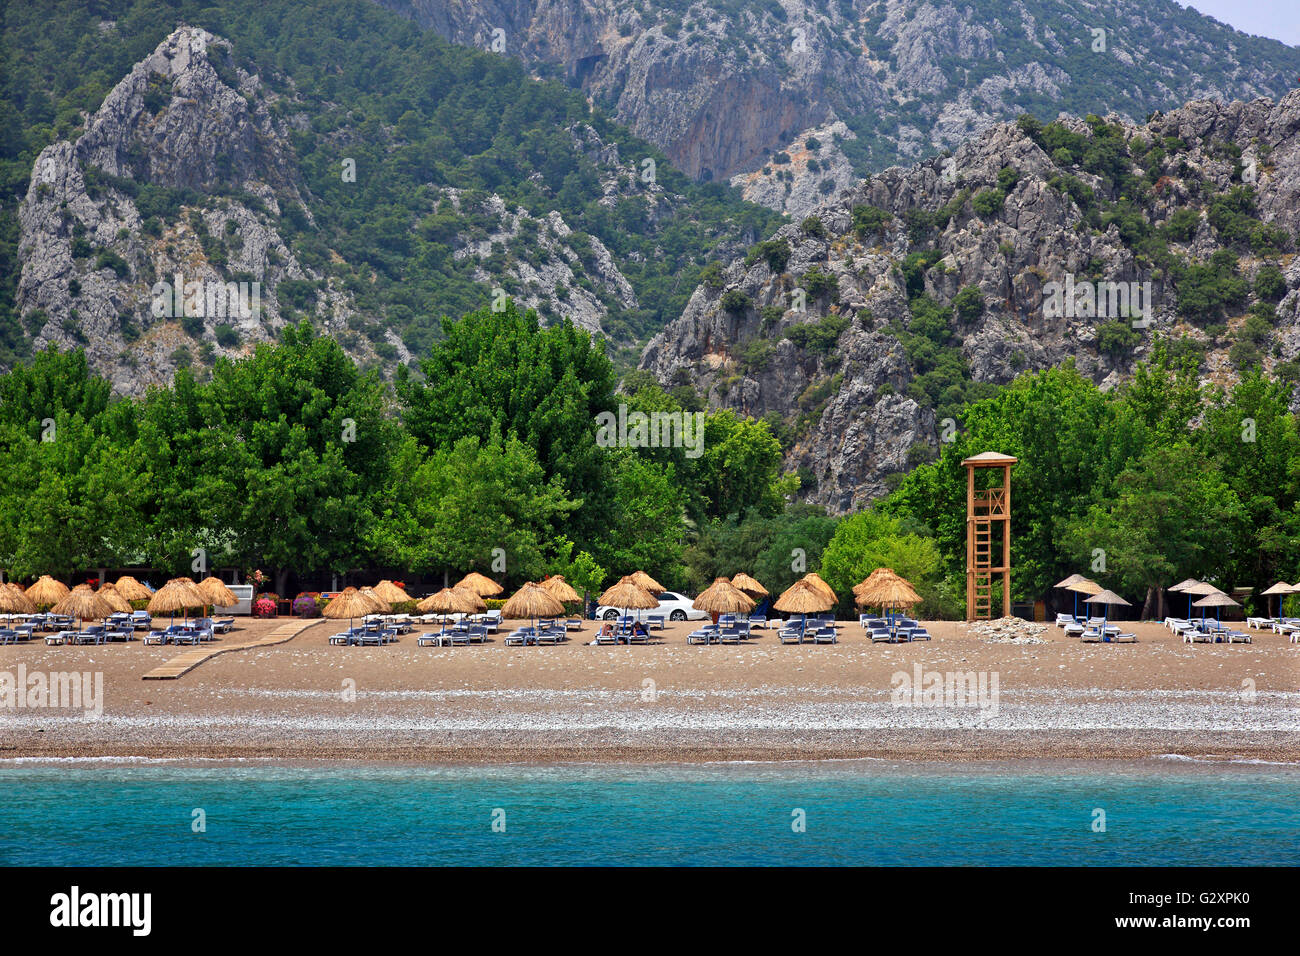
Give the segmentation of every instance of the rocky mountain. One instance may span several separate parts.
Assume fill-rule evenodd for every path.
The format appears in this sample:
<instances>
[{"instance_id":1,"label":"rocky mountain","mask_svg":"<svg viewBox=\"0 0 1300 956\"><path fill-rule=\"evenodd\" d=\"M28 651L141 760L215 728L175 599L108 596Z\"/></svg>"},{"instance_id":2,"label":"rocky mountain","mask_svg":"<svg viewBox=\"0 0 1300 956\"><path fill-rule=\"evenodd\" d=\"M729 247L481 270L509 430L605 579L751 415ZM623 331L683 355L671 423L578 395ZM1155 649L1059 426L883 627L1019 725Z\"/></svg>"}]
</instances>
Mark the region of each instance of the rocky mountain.
<instances>
[{"instance_id":1,"label":"rocky mountain","mask_svg":"<svg viewBox=\"0 0 1300 956\"><path fill-rule=\"evenodd\" d=\"M682 170L707 181L758 172L816 128L840 120L857 134L846 150L861 175L951 148L996 123L1029 111L1048 121L1059 113L1115 112L1130 122L1201 97L1228 100L1283 96L1300 76L1300 51L1279 42L1250 37L1169 0L711 0L376 0L455 42L518 57L541 72L561 74L585 90L637 134L658 145ZM755 190L755 199L783 209L784 185L807 171L797 166L787 170L780 189ZM817 190L824 177L817 175L803 190Z\"/></svg>"},{"instance_id":2,"label":"rocky mountain","mask_svg":"<svg viewBox=\"0 0 1300 956\"><path fill-rule=\"evenodd\" d=\"M6 155L30 152L4 166L6 196L0 202L0 262L15 263L0 291L0 314L15 317L0 337L0 362L49 345L86 347L92 364L121 391L138 393L189 363L201 370L221 356L241 354L303 316L337 337L357 359L388 374L439 335L439 316L459 315L509 296L552 322L564 318L622 344L634 344L678 314L711 247L732 256L777 221L767 209L745 204L734 191L694 183L563 85L540 82L489 54L457 48L379 8L329 2L295 30L304 40L287 59L275 59L267 25L302 12L292 5L233 3L212 15L230 23L242 42L187 23L173 29L96 97L91 82L63 95L56 124L42 124L65 78L41 76L42 63L80 38L103 77L141 25L103 19L84 29L93 9L69 10L42 35L37 23L7 26L3 39L27 81L0 103L0 120L14 124ZM335 56L355 74L344 81L318 67L309 36L342 36L357 17L406 35L399 41L372 28ZM371 88L370 72L384 63L391 82ZM413 85L427 92L415 103L403 92ZM155 30L161 16L136 8Z\"/></svg>"},{"instance_id":3,"label":"rocky mountain","mask_svg":"<svg viewBox=\"0 0 1300 956\"><path fill-rule=\"evenodd\" d=\"M75 142L54 142L38 155L20 217L18 305L35 334L35 345L85 346L90 362L124 392L141 392L147 385L169 380L176 365L189 363L198 344L226 354L272 336L285 321L279 294L286 283L324 283L327 291L318 310L327 328L354 313L348 294L299 262L275 224L284 203L294 203L308 215L285 124L272 118L260 81L230 64L230 44L202 29L177 29L111 90ZM227 281L245 284L239 297L225 296ZM221 290L210 301L206 289Z\"/></svg>"},{"instance_id":4,"label":"rocky mountain","mask_svg":"<svg viewBox=\"0 0 1300 956\"><path fill-rule=\"evenodd\" d=\"M845 190L800 223L784 226L741 258L708 271L682 316L648 344L640 364L666 385L692 385L709 404L771 419L784 434L788 465L804 474L809 499L841 512L885 492L909 466L928 457L957 428L961 404L1027 371L1071 362L1104 387L1117 383L1160 342L1167 354L1192 358L1208 381L1228 382L1244 368L1259 367L1292 382L1300 381L1300 115L1300 90L1281 99L1223 104L1203 99L1136 125L1119 116L1065 119L1043 126L1030 117L993 127L952 154L904 168L896 166Z\"/></svg>"}]
</instances>

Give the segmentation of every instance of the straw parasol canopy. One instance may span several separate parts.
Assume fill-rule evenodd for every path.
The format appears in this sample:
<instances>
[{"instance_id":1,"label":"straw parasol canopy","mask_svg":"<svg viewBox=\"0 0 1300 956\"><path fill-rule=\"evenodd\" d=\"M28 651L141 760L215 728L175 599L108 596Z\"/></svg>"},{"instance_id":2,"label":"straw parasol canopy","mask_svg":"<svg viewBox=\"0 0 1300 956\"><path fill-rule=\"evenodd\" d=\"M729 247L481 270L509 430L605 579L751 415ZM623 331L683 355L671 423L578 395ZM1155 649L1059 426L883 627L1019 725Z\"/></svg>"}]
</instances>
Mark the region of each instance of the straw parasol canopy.
<instances>
[{"instance_id":1,"label":"straw parasol canopy","mask_svg":"<svg viewBox=\"0 0 1300 956\"><path fill-rule=\"evenodd\" d=\"M365 586L360 589L360 593L369 597L376 606L373 611L367 613L377 613L386 614L390 612L391 608L388 602L376 592L374 588L369 586Z\"/></svg>"},{"instance_id":2,"label":"straw parasol canopy","mask_svg":"<svg viewBox=\"0 0 1300 956\"><path fill-rule=\"evenodd\" d=\"M1206 596L1222 592L1220 588L1207 582L1197 582L1184 588L1182 593L1198 596Z\"/></svg>"},{"instance_id":3,"label":"straw parasol canopy","mask_svg":"<svg viewBox=\"0 0 1300 956\"><path fill-rule=\"evenodd\" d=\"M820 576L813 572L808 572L801 580L808 583L814 590L828 598L830 603L825 610L834 605L838 599L838 597L835 592Z\"/></svg>"},{"instance_id":4,"label":"straw parasol canopy","mask_svg":"<svg viewBox=\"0 0 1300 956\"><path fill-rule=\"evenodd\" d=\"M218 607L230 607L238 604L238 599L230 589L218 578L213 575L201 581L197 586L206 598L206 603Z\"/></svg>"},{"instance_id":5,"label":"straw parasol canopy","mask_svg":"<svg viewBox=\"0 0 1300 956\"><path fill-rule=\"evenodd\" d=\"M1222 591L1216 591L1213 593L1209 594L1194 602L1193 606L1206 608L1211 607L1217 607L1238 606L1238 602Z\"/></svg>"},{"instance_id":6,"label":"straw parasol canopy","mask_svg":"<svg viewBox=\"0 0 1300 956\"><path fill-rule=\"evenodd\" d=\"M101 586L97 592L102 599L117 613L129 613L133 610L130 603L116 588L114 584L108 583Z\"/></svg>"},{"instance_id":7,"label":"straw parasol canopy","mask_svg":"<svg viewBox=\"0 0 1300 956\"><path fill-rule=\"evenodd\" d=\"M892 608L910 607L920 603L922 599L909 582L888 568L879 569L888 573L880 575L876 583L859 591L856 597L856 603L860 606L876 606Z\"/></svg>"},{"instance_id":8,"label":"straw parasol canopy","mask_svg":"<svg viewBox=\"0 0 1300 956\"><path fill-rule=\"evenodd\" d=\"M1107 591L1101 585L1090 579L1084 578L1065 588L1074 592L1091 596L1095 596Z\"/></svg>"},{"instance_id":9,"label":"straw parasol canopy","mask_svg":"<svg viewBox=\"0 0 1300 956\"><path fill-rule=\"evenodd\" d=\"M755 606L755 600L724 578L718 578L712 585L695 598L692 605L695 609L710 612L715 618L722 613L749 613Z\"/></svg>"},{"instance_id":10,"label":"straw parasol canopy","mask_svg":"<svg viewBox=\"0 0 1300 956\"><path fill-rule=\"evenodd\" d=\"M731 585L757 601L763 597L770 596L768 591L758 580L743 572L739 572L731 580Z\"/></svg>"},{"instance_id":11,"label":"straw parasol canopy","mask_svg":"<svg viewBox=\"0 0 1300 956\"><path fill-rule=\"evenodd\" d=\"M582 601L581 596L567 583L562 575L553 575L540 582L538 586L549 592L560 601L565 603Z\"/></svg>"},{"instance_id":12,"label":"straw parasol canopy","mask_svg":"<svg viewBox=\"0 0 1300 956\"><path fill-rule=\"evenodd\" d=\"M504 589L501 585L489 578L477 572L471 572L453 586L466 588L485 598L494 596L502 593Z\"/></svg>"},{"instance_id":13,"label":"straw parasol canopy","mask_svg":"<svg viewBox=\"0 0 1300 956\"><path fill-rule=\"evenodd\" d=\"M560 600L536 583L527 582L502 606L502 617L506 619L530 619L559 616L565 612Z\"/></svg>"},{"instance_id":14,"label":"straw parasol canopy","mask_svg":"<svg viewBox=\"0 0 1300 956\"><path fill-rule=\"evenodd\" d=\"M385 579L380 581L373 589L374 593L382 600L391 605L392 604L409 602L413 600L405 591L390 580Z\"/></svg>"},{"instance_id":15,"label":"straw parasol canopy","mask_svg":"<svg viewBox=\"0 0 1300 956\"><path fill-rule=\"evenodd\" d=\"M159 613L168 613L174 616L176 611L186 612L191 607L202 607L208 603L203 591L189 577L181 577L170 580L151 597L147 609L150 614Z\"/></svg>"},{"instance_id":16,"label":"straw parasol canopy","mask_svg":"<svg viewBox=\"0 0 1300 956\"><path fill-rule=\"evenodd\" d=\"M0 590L0 612L10 615L17 614L30 614L35 612L36 608L35 602L17 585L7 582Z\"/></svg>"},{"instance_id":17,"label":"straw parasol canopy","mask_svg":"<svg viewBox=\"0 0 1300 956\"><path fill-rule=\"evenodd\" d=\"M833 599L829 598L805 579L800 579L783 593L772 606L779 612L805 614L822 612L830 609L835 603Z\"/></svg>"},{"instance_id":18,"label":"straw parasol canopy","mask_svg":"<svg viewBox=\"0 0 1300 956\"><path fill-rule=\"evenodd\" d=\"M83 584L73 589L52 608L53 613L75 616L83 622L88 618L96 619L106 617L113 612L113 608L96 592L89 585Z\"/></svg>"},{"instance_id":19,"label":"straw parasol canopy","mask_svg":"<svg viewBox=\"0 0 1300 956\"><path fill-rule=\"evenodd\" d=\"M147 600L152 597L153 592L134 577L127 575L122 575L115 584L116 589L127 601Z\"/></svg>"},{"instance_id":20,"label":"straw parasol canopy","mask_svg":"<svg viewBox=\"0 0 1300 956\"><path fill-rule=\"evenodd\" d=\"M27 595L35 605L55 605L69 594L69 588L61 582L56 580L48 575L43 575L25 591Z\"/></svg>"},{"instance_id":21,"label":"straw parasol canopy","mask_svg":"<svg viewBox=\"0 0 1300 956\"><path fill-rule=\"evenodd\" d=\"M1300 588L1297 588L1285 582L1279 581L1269 588L1261 592L1261 596L1265 596L1278 595L1278 612L1280 616L1282 596L1296 593L1300 593Z\"/></svg>"},{"instance_id":22,"label":"straw parasol canopy","mask_svg":"<svg viewBox=\"0 0 1300 956\"><path fill-rule=\"evenodd\" d=\"M665 590L664 586L657 581L642 570L638 570L629 576L632 582L645 590L653 596Z\"/></svg>"},{"instance_id":23,"label":"straw parasol canopy","mask_svg":"<svg viewBox=\"0 0 1300 956\"><path fill-rule=\"evenodd\" d=\"M599 599L599 604L627 609L653 609L658 607L659 602L653 595L632 580L632 576L626 576L603 593Z\"/></svg>"},{"instance_id":24,"label":"straw parasol canopy","mask_svg":"<svg viewBox=\"0 0 1300 956\"><path fill-rule=\"evenodd\" d=\"M324 618L339 619L347 618L349 622L349 630L351 630L352 622L356 617L387 610L387 605L374 595L349 586L333 598L322 611Z\"/></svg>"},{"instance_id":25,"label":"straw parasol canopy","mask_svg":"<svg viewBox=\"0 0 1300 956\"><path fill-rule=\"evenodd\" d=\"M1071 586L1087 580L1082 574L1074 573L1053 586L1055 588L1070 588Z\"/></svg>"},{"instance_id":26,"label":"straw parasol canopy","mask_svg":"<svg viewBox=\"0 0 1300 956\"><path fill-rule=\"evenodd\" d=\"M1200 584L1199 580L1192 578L1187 578L1182 581L1168 588L1172 592L1180 592L1185 591L1189 586Z\"/></svg>"},{"instance_id":27,"label":"straw parasol canopy","mask_svg":"<svg viewBox=\"0 0 1300 956\"><path fill-rule=\"evenodd\" d=\"M1130 606L1130 602L1110 590L1101 590L1101 591L1086 598L1084 603Z\"/></svg>"},{"instance_id":28,"label":"straw parasol canopy","mask_svg":"<svg viewBox=\"0 0 1300 956\"><path fill-rule=\"evenodd\" d=\"M444 588L420 601L415 607L422 613L436 613L440 614L461 613L467 614L480 612L486 609L484 599L474 592L462 587Z\"/></svg>"}]
</instances>

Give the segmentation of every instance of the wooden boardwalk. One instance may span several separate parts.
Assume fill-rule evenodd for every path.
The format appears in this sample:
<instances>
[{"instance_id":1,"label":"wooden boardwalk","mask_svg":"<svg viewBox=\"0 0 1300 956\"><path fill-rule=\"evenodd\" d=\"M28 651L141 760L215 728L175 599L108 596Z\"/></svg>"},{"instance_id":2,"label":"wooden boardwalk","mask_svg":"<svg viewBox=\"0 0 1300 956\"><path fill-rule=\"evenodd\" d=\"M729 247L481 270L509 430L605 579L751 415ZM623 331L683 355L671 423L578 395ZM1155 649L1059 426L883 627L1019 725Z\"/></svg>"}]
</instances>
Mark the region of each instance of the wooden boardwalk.
<instances>
[{"instance_id":1,"label":"wooden boardwalk","mask_svg":"<svg viewBox=\"0 0 1300 956\"><path fill-rule=\"evenodd\" d=\"M307 628L319 623L321 618L309 619L296 619L285 622L261 638L235 644L218 644L205 647L199 646L187 651L142 675L142 680L176 680L209 659L228 652L277 645L288 641Z\"/></svg>"}]
</instances>

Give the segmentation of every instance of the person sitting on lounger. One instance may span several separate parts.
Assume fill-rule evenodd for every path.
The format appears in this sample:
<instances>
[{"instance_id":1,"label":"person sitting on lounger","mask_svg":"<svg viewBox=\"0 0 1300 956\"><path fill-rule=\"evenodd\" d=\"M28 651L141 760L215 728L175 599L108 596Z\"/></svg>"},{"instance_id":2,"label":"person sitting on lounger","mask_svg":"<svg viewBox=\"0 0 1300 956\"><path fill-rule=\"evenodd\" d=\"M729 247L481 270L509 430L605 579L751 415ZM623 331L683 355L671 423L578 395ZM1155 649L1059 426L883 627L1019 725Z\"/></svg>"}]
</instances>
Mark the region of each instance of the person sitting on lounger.
<instances>
[{"instance_id":1,"label":"person sitting on lounger","mask_svg":"<svg viewBox=\"0 0 1300 956\"><path fill-rule=\"evenodd\" d=\"M648 639L648 631L645 623L638 621L633 626L633 635L639 638L643 637Z\"/></svg>"}]
</instances>

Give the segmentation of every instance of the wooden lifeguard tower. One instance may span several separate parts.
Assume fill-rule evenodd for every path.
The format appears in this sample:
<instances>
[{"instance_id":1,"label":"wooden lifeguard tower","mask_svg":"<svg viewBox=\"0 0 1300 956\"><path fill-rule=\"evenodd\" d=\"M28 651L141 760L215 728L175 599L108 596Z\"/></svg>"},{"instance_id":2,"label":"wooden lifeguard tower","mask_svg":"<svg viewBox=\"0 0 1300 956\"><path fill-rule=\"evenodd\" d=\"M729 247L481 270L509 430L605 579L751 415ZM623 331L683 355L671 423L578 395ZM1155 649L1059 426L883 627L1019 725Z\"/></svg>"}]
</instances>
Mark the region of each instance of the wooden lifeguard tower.
<instances>
[{"instance_id":1,"label":"wooden lifeguard tower","mask_svg":"<svg viewBox=\"0 0 1300 956\"><path fill-rule=\"evenodd\" d=\"M1011 578L1010 529L1011 507L1010 472L1018 459L995 452L985 452L962 460L967 473L966 619L970 621L990 619L995 578L1000 575L1002 588L1002 615L1011 614Z\"/></svg>"}]
</instances>

